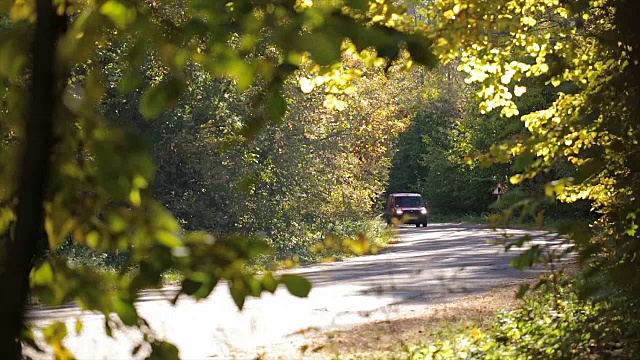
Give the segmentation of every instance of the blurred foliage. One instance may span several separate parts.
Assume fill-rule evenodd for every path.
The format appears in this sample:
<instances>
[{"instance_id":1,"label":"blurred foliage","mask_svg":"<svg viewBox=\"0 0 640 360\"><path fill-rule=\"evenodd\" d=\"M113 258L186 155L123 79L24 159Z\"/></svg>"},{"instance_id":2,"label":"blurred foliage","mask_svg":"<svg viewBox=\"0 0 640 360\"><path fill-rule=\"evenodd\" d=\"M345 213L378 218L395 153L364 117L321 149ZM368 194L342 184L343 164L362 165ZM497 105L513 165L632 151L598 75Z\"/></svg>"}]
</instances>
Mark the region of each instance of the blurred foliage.
<instances>
[{"instance_id":1,"label":"blurred foliage","mask_svg":"<svg viewBox=\"0 0 640 360\"><path fill-rule=\"evenodd\" d=\"M82 308L116 314L124 324L149 331L133 305L140 289L162 285L162 274L171 269L184 275L180 293L202 299L221 281L228 281L231 297L240 308L247 297L274 291L281 282L294 295L305 296L311 286L303 278L266 274L256 277L244 271L251 260L272 252L281 257L310 256L309 245L324 256L343 249L358 253L375 251L375 238L388 236L369 220L383 190L422 192L433 211L454 213L483 212L494 199L490 194L496 182L510 180L509 190L494 207L505 216L491 218L508 224L513 218L541 223L550 216L579 218L558 228L562 241L571 241L592 280L582 287L582 293L605 299L628 287L631 294L640 287L638 225L638 127L639 41L636 18L640 5L628 0L514 0L482 1L438 0L418 8L416 18L406 16L404 7L392 1L237 1L219 3L196 0L133 1L4 1L0 1L0 233L2 276L14 275L11 249L34 239L15 237L18 205L25 199L19 173L30 159L43 158L53 171L44 181L44 194L32 189L45 211L44 219L34 218L40 248L26 253L33 293L48 306L75 300ZM53 76L55 111L41 116L53 124L53 133L37 154L27 153L34 134L28 131L36 92L29 85L43 73ZM54 55L44 63L31 61L42 41L33 28L63 22L61 34L53 33ZM61 344L68 330L54 323L43 335L59 359L71 356ZM71 264L68 254L83 250L99 264L114 263L119 271L104 273L84 264ZM176 347L148 336L152 356L177 357ZM523 268L545 257L535 245L513 264ZM607 306L600 304L572 315L580 325ZM22 304L9 299L0 305L3 314L23 314ZM22 329L0 338L0 349L9 348ZM444 64L431 73L412 64L434 65L438 57ZM555 336L572 336L578 328L556 329ZM535 338L548 329L533 327L525 331ZM530 239L525 237L506 246L524 246ZM566 211L557 202L575 204ZM106 321L108 333L117 324Z\"/></svg>"},{"instance_id":2,"label":"blurred foliage","mask_svg":"<svg viewBox=\"0 0 640 360\"><path fill-rule=\"evenodd\" d=\"M32 293L49 307L73 300L82 308L107 314L106 333L121 326L107 316L115 313L124 326L135 326L146 334L153 358L177 358L177 348L154 337L133 305L141 289L160 286L163 272L171 268L185 275L179 293L199 299L205 298L222 279L228 282L231 297L241 309L246 297L274 291L281 283L295 296L306 296L311 286L303 277L266 273L257 277L242 270L249 259L269 251L268 243L294 250L296 243L277 243L295 229L308 232L309 223L296 223L296 218L342 215L353 209L365 209L384 180L385 154L395 132L386 132L389 118L402 122L392 104L392 93L378 94L365 89L382 85L395 58L407 69L415 62L432 65L436 60L429 49L430 43L403 14L405 10L389 1L235 1L224 3L182 0L132 2L116 0L84 1L0 1L0 128L2 132L0 176L0 231L2 238L3 277L19 280L22 263L33 267L30 278ZM54 250L54 255L39 258L29 249L21 261L7 262L12 248L31 249L31 238L14 238L11 226L27 222L16 215L16 202L22 202L18 171L33 155L51 167L51 174L42 180L46 192L33 198L45 208L44 220L34 213L32 235L42 228L43 247ZM106 273L84 266L76 266L55 252L69 246L68 240L101 254L127 252L118 273ZM55 111L29 118L26 114L29 101L38 102L38 92L28 93L32 79L43 74L50 76ZM63 344L66 328L55 324L43 332L58 359L72 357ZM13 322L3 330L0 346L9 358L19 357L12 346L20 332ZM29 147L34 122L53 124L53 134L39 147ZM325 126L324 136L335 137L342 151L337 159L325 148L334 144L309 137L305 129ZM21 293L0 303L3 314L23 314L25 297ZM29 62L34 50L53 44L52 57ZM34 27L44 29L51 23L62 24L60 33L33 32ZM343 181L324 186L322 182L343 171ZM316 204L303 205L301 199L316 193ZM307 102L324 105L312 108L317 113L305 113ZM361 76L377 80L357 85ZM270 239L255 232L265 227ZM371 183L373 188L357 189L362 183ZM349 107L358 111L331 112ZM360 163L371 161L371 171ZM289 168L305 169L298 175ZM197 162L212 157L215 161Z\"/></svg>"}]
</instances>

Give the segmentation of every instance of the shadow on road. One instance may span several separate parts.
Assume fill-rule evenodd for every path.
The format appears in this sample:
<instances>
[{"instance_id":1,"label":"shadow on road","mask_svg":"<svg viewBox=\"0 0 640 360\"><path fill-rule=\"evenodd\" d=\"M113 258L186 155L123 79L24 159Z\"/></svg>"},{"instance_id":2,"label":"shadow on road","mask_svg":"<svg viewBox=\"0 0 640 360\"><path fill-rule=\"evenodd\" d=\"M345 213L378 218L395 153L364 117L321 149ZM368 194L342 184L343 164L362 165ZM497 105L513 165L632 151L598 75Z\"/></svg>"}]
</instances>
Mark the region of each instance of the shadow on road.
<instances>
[{"instance_id":1,"label":"shadow on road","mask_svg":"<svg viewBox=\"0 0 640 360\"><path fill-rule=\"evenodd\" d=\"M434 303L462 295L486 290L492 287L531 276L541 270L519 271L510 267L509 262L517 255L516 251L505 253L504 247L488 244L505 238L503 233L479 226L456 224L433 224L426 228L399 227L398 234L402 240L378 255L361 257L324 267L298 271L311 281L315 287L328 286L339 282L356 284L364 288L361 294L378 294L382 296L392 296L397 299L396 304L425 303Z\"/></svg>"},{"instance_id":2,"label":"shadow on road","mask_svg":"<svg viewBox=\"0 0 640 360\"><path fill-rule=\"evenodd\" d=\"M310 280L315 288L337 285L351 285L360 289L355 295L364 295L393 297L397 304L419 304L440 302L457 296L486 290L494 286L535 274L539 270L532 270L521 272L510 267L509 262L517 254L513 252L505 253L502 246L492 245L488 242L504 239L503 232L491 230L481 225L453 224L431 224L426 228L403 226L397 228L398 241L392 246L379 254L348 259L347 261L297 269L292 272L303 275ZM60 307L50 308L35 306L30 309L27 316L31 320L42 318L76 316L79 310L73 302ZM145 291L140 294L139 303L172 299L178 287L169 287L165 289ZM525 231L510 231L512 235L525 234Z\"/></svg>"}]
</instances>

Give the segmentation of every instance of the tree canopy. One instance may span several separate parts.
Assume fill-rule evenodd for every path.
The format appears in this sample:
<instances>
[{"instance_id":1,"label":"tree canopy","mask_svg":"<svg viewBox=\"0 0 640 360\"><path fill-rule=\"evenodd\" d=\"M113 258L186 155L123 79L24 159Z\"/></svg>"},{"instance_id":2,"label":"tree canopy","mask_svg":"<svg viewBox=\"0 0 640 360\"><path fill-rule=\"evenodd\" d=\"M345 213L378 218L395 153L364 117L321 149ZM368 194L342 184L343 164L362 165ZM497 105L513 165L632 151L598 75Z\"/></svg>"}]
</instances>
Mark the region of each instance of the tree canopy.
<instances>
[{"instance_id":1,"label":"tree canopy","mask_svg":"<svg viewBox=\"0 0 640 360\"><path fill-rule=\"evenodd\" d=\"M482 163L513 162L515 174L510 178L512 184L519 184L526 180L547 176L559 163L569 167L569 171L560 172L546 182L544 189L546 196L568 203L589 200L600 217L595 224L584 222L561 229L575 241L581 257L592 271L626 287L639 285L627 275L637 272L637 183L635 174L637 166L638 121L637 80L639 74L637 25L629 14L639 7L635 2L611 0L595 1L477 1L466 3L454 0L430 2L423 13L430 28L436 51L444 62L459 61L458 69L467 74L465 82L477 84L481 112L488 113L496 109L502 116L519 118L528 130L504 142L493 144L487 153L475 158ZM532 80L541 81L555 93L550 102L539 108L522 109L518 99L525 96Z\"/></svg>"}]
</instances>

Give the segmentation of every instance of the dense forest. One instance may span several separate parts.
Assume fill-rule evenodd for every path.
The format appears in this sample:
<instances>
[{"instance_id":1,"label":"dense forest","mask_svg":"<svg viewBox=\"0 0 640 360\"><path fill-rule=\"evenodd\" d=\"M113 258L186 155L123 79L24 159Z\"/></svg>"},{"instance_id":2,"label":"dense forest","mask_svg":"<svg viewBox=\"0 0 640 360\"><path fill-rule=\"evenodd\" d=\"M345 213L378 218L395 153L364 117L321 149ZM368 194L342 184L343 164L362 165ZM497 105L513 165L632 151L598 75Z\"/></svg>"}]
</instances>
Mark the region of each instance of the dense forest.
<instances>
[{"instance_id":1,"label":"dense forest","mask_svg":"<svg viewBox=\"0 0 640 360\"><path fill-rule=\"evenodd\" d=\"M141 289L161 286L166 271L179 273L182 294L204 299L221 280L229 281L231 296L241 309L246 297L274 291L280 283L296 296L306 297L311 285L301 276L250 273L246 267L262 260L315 261L328 254L317 246L338 240L334 253L374 253L379 239L390 236L380 217L387 193L410 191L422 193L433 216L473 216L490 218L494 225L557 223L557 236L570 244L582 267L580 299L622 297L633 305L640 281L638 273L637 197L639 34L634 16L639 5L629 0L424 1L407 7L392 1L232 1L227 4L192 0L144 1L15 1L0 4L0 260L0 311L0 358L20 358L21 343L30 344L34 334L23 327L26 304L33 295L48 306L73 300L84 309L117 314L126 326L145 328L133 305ZM542 252L535 246L515 266L542 261ZM499 181L510 187L499 203L491 192ZM70 355L55 335L50 342L60 359ZM156 341L152 351L172 357L172 346ZM78 259L80 253L98 261Z\"/></svg>"}]
</instances>

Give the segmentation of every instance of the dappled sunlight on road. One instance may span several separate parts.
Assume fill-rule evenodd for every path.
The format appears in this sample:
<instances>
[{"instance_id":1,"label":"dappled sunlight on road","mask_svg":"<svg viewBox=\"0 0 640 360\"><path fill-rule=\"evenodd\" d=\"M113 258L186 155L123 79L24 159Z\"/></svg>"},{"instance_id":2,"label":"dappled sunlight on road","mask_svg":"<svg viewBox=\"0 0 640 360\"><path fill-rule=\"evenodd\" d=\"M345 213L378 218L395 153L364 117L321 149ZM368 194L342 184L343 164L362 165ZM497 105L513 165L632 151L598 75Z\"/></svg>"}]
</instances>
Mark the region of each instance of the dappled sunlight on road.
<instances>
[{"instance_id":1,"label":"dappled sunlight on road","mask_svg":"<svg viewBox=\"0 0 640 360\"><path fill-rule=\"evenodd\" d=\"M452 224L431 224L426 228L398 227L398 242L379 254L348 259L344 261L294 269L289 271L306 276L314 286L307 299L299 299L280 289L275 295L267 294L261 298L248 300L242 313L236 309L225 284L219 285L209 298L200 302L182 298L174 308L167 300L176 289L168 288L166 294L148 292L136 306L140 314L147 319L159 338L167 339L179 347L183 358L194 358L230 356L235 353L257 353L274 344L293 341L292 335L309 328L329 330L376 320L382 320L431 304L445 302L462 295L481 291L535 274L539 269L521 272L510 267L509 263L517 252L504 253L504 247L490 244L505 239L503 232L486 229L480 226ZM84 315L85 327L81 336L70 336L66 343L81 359L128 358L131 350L140 339L140 335L130 330L116 331L113 339L105 336L103 330L104 318L100 315ZM40 310L31 313L37 325L47 323L65 313ZM546 234L516 230L507 232L508 236L536 235L538 244L546 241ZM74 327L75 319L68 317L70 328ZM74 309L67 309L69 315L75 315ZM144 348L140 355L147 353Z\"/></svg>"}]
</instances>

